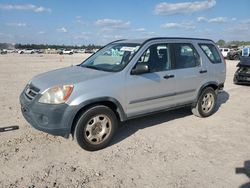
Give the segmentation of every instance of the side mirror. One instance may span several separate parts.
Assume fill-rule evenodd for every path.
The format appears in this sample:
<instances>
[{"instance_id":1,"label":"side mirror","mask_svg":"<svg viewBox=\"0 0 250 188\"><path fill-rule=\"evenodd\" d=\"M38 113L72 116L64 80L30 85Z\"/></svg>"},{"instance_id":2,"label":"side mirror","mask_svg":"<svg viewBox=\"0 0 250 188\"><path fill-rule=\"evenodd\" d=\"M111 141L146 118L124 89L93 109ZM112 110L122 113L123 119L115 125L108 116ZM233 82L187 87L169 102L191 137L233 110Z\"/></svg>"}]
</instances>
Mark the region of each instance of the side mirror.
<instances>
[{"instance_id":1,"label":"side mirror","mask_svg":"<svg viewBox=\"0 0 250 188\"><path fill-rule=\"evenodd\" d=\"M135 67L131 70L131 75L140 75L138 74L148 73L149 72L149 68L147 64L143 63L137 63Z\"/></svg>"}]
</instances>

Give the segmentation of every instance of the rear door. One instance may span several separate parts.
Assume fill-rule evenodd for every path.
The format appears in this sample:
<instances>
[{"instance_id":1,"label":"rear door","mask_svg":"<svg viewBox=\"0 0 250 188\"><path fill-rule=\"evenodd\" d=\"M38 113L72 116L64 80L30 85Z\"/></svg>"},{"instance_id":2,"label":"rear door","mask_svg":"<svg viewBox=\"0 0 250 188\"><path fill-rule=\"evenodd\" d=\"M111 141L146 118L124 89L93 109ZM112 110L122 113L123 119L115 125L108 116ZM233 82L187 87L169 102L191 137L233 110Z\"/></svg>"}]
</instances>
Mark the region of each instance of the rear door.
<instances>
[{"instance_id":1,"label":"rear door","mask_svg":"<svg viewBox=\"0 0 250 188\"><path fill-rule=\"evenodd\" d=\"M208 71L206 65L206 64L201 62L201 59L197 51L192 43L176 43L175 45L174 43L175 65L176 88L176 99L177 105L188 104L186 103L191 103L195 100L197 91L206 80L207 80L208 76Z\"/></svg>"}]
</instances>

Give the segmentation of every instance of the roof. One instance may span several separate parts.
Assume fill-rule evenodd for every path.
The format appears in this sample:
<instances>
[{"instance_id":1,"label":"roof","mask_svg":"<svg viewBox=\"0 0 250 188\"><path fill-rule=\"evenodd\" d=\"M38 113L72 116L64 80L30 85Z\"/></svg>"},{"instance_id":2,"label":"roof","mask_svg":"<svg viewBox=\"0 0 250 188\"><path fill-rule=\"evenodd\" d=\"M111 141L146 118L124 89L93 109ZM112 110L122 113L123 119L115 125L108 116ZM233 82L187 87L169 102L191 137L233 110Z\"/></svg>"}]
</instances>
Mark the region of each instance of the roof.
<instances>
[{"instance_id":1,"label":"roof","mask_svg":"<svg viewBox=\"0 0 250 188\"><path fill-rule=\"evenodd\" d=\"M131 43L136 43L140 44L145 43L149 41L155 40L168 39L179 39L192 40L207 41L214 42L210 39L198 38L193 38L177 37L154 37L154 38L134 39L123 39L115 41L113 41L118 43L122 42Z\"/></svg>"}]
</instances>

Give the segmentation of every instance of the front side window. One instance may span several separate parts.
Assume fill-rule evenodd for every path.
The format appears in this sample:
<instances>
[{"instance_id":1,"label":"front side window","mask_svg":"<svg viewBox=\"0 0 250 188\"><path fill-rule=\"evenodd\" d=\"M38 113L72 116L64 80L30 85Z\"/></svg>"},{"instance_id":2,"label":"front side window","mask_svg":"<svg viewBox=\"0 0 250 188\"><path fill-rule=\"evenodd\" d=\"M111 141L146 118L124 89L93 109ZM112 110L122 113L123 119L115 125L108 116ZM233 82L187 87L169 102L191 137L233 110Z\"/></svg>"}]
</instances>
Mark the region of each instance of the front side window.
<instances>
[{"instance_id":1,"label":"front side window","mask_svg":"<svg viewBox=\"0 0 250 188\"><path fill-rule=\"evenodd\" d=\"M222 62L219 54L216 48L213 44L199 44L201 48L206 55L212 63L220 63Z\"/></svg>"},{"instance_id":2,"label":"front side window","mask_svg":"<svg viewBox=\"0 0 250 188\"><path fill-rule=\"evenodd\" d=\"M117 72L123 69L129 62L140 47L140 44L130 43L115 43L108 45L99 51L88 59L83 62L80 66L98 70L113 72Z\"/></svg>"},{"instance_id":3,"label":"front side window","mask_svg":"<svg viewBox=\"0 0 250 188\"><path fill-rule=\"evenodd\" d=\"M194 48L192 44L186 44L178 43L174 45L175 47L175 55L176 69L184 68L188 68L195 67L200 65L200 58L198 54Z\"/></svg>"},{"instance_id":4,"label":"front side window","mask_svg":"<svg viewBox=\"0 0 250 188\"><path fill-rule=\"evenodd\" d=\"M171 62L170 57L170 52L169 45L167 44L153 44L155 45L151 45L143 54L140 58L138 62L139 63L144 63L148 65L150 73L151 72L158 72L168 70L170 69Z\"/></svg>"}]
</instances>

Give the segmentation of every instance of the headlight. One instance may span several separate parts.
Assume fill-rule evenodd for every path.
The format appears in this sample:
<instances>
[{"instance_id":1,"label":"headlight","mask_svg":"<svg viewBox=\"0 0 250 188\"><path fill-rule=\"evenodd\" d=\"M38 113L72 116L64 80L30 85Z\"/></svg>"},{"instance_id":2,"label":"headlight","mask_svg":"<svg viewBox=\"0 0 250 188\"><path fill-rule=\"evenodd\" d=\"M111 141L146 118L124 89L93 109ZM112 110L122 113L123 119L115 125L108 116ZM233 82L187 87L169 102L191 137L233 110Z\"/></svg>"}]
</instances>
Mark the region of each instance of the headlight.
<instances>
[{"instance_id":1,"label":"headlight","mask_svg":"<svg viewBox=\"0 0 250 188\"><path fill-rule=\"evenodd\" d=\"M53 104L58 104L65 103L70 96L73 90L74 86L72 85L64 85L62 86L56 86L48 89L43 93L41 98L40 98L38 102L42 103Z\"/></svg>"}]
</instances>

